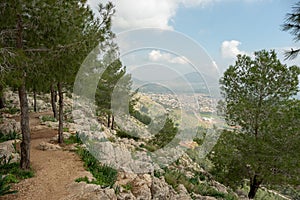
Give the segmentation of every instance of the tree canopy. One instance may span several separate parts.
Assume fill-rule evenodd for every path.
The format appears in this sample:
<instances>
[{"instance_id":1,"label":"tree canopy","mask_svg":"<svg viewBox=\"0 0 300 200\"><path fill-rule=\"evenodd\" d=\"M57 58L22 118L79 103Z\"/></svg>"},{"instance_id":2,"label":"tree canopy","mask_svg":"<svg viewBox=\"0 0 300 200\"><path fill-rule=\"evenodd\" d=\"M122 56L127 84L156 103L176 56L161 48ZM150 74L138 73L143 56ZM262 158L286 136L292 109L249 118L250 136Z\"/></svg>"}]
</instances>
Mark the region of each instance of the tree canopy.
<instances>
[{"instance_id":1,"label":"tree canopy","mask_svg":"<svg viewBox=\"0 0 300 200\"><path fill-rule=\"evenodd\" d=\"M290 32L290 34L294 36L294 41L297 42L300 40L300 2L299 2L294 5L292 13L289 13L286 15L285 22L282 26L284 31L286 31ZM300 48L294 49L293 48L290 50L285 52L285 58L288 59L293 59L297 57L300 51Z\"/></svg>"},{"instance_id":2,"label":"tree canopy","mask_svg":"<svg viewBox=\"0 0 300 200\"><path fill-rule=\"evenodd\" d=\"M242 181L246 178L250 180L250 185L249 198L254 198L256 192L261 184L292 184L299 183L299 154L299 141L300 137L299 132L299 100L293 99L293 96L299 91L298 84L299 84L298 77L300 73L299 67L295 66L289 67L283 64L278 60L275 52L263 50L255 53L255 58L252 60L250 56L242 55L238 55L236 63L228 68L220 80L222 95L225 99L221 103L222 111L229 126L235 126L234 130L224 132L214 150L215 154L212 154L211 157L215 165L215 173L223 182L232 186L240 185Z\"/></svg>"}]
</instances>

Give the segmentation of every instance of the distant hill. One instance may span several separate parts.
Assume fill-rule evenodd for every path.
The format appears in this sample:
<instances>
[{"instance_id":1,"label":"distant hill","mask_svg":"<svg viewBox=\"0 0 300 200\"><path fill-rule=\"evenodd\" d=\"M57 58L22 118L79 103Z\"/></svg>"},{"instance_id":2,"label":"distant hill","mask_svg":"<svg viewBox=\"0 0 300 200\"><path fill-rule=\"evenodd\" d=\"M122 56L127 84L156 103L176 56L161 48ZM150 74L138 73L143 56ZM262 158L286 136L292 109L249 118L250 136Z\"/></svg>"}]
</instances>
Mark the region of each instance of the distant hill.
<instances>
[{"instance_id":1,"label":"distant hill","mask_svg":"<svg viewBox=\"0 0 300 200\"><path fill-rule=\"evenodd\" d=\"M196 72L192 72L194 73L188 73L170 80L159 80L151 82L147 81L145 81L132 77L133 83L133 88L139 88L140 93L141 92L150 93L201 93L208 94L209 92L208 85L211 89L213 84L217 87L219 86L215 84L219 81L206 75L202 75Z\"/></svg>"}]
</instances>

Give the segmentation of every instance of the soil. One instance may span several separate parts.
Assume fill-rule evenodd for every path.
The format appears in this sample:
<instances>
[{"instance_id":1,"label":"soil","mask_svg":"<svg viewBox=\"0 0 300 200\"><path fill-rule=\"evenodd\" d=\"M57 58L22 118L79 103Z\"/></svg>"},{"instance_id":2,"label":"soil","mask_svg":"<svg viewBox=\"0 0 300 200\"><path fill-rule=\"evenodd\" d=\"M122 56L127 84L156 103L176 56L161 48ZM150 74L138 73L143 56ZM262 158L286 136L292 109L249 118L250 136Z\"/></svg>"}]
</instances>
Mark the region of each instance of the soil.
<instances>
[{"instance_id":1,"label":"soil","mask_svg":"<svg viewBox=\"0 0 300 200\"><path fill-rule=\"evenodd\" d=\"M31 113L30 116L31 138L31 163L32 167L35 172L35 176L32 178L26 179L16 184L11 185L13 190L18 190L18 194L8 195L0 198L0 200L58 200L69 195L67 188L71 183L74 183L75 179L86 175L86 171L83 166L83 164L78 155L73 152L60 150L54 151L43 151L38 149L39 144L42 142L49 142L50 139L57 135L57 131L46 126L41 129L39 117L41 115L51 115L51 112L46 112L42 113ZM38 125L40 129L35 129ZM17 117L16 120L20 120Z\"/></svg>"}]
</instances>

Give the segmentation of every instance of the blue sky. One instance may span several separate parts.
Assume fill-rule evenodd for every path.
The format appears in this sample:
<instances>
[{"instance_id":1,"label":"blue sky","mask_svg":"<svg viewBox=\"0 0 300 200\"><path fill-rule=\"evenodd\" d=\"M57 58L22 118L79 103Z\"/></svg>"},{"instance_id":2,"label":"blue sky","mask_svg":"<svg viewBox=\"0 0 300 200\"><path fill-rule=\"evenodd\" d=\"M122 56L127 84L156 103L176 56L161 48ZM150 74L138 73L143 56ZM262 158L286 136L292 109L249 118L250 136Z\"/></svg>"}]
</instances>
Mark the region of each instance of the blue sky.
<instances>
[{"instance_id":1,"label":"blue sky","mask_svg":"<svg viewBox=\"0 0 300 200\"><path fill-rule=\"evenodd\" d=\"M292 7L298 0L114 0L116 11L113 22L113 30L117 33L124 31L140 28L152 27L177 31L186 35L203 47L211 58L217 65L222 73L229 65L234 63L236 55L240 53L251 55L256 51L263 49L276 49L281 60L284 49L300 46L300 43L293 43L293 36L288 33L281 30L281 26L287 13L292 11ZM104 3L108 1L88 0L89 4L93 7L100 2ZM300 58L288 62L288 64L300 64ZM169 56L159 55L165 58Z\"/></svg>"}]
</instances>

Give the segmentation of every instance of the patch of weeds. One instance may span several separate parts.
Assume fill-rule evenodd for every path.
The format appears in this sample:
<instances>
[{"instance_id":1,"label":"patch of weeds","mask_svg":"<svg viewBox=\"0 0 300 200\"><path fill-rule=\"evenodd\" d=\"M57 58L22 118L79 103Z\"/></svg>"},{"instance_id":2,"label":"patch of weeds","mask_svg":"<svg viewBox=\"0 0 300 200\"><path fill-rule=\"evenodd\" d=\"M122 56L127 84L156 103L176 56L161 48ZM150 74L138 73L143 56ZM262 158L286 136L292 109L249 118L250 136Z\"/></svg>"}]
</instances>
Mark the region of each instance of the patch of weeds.
<instances>
[{"instance_id":1,"label":"patch of weeds","mask_svg":"<svg viewBox=\"0 0 300 200\"><path fill-rule=\"evenodd\" d=\"M132 190L133 186L134 185L130 182L124 185L121 186L126 190L124 191L128 191L127 192Z\"/></svg>"},{"instance_id":2,"label":"patch of weeds","mask_svg":"<svg viewBox=\"0 0 300 200\"><path fill-rule=\"evenodd\" d=\"M8 176L0 175L0 196L4 196L4 195L17 193L17 191L13 190L11 190L9 177Z\"/></svg>"},{"instance_id":3,"label":"patch of weeds","mask_svg":"<svg viewBox=\"0 0 300 200\"><path fill-rule=\"evenodd\" d=\"M20 164L18 163L11 163L7 162L9 163L5 163L2 165L0 165L0 174L11 174L15 176L18 180L21 180L33 177L34 175L34 171L32 170L24 170L19 167Z\"/></svg>"},{"instance_id":4,"label":"patch of weeds","mask_svg":"<svg viewBox=\"0 0 300 200\"><path fill-rule=\"evenodd\" d=\"M78 132L75 133L77 134L71 135L68 139L64 139L65 144L83 144L79 136Z\"/></svg>"},{"instance_id":5,"label":"patch of weeds","mask_svg":"<svg viewBox=\"0 0 300 200\"><path fill-rule=\"evenodd\" d=\"M9 107L5 109L4 112L8 113L13 115L21 111L19 110L21 109L14 107Z\"/></svg>"},{"instance_id":6,"label":"patch of weeds","mask_svg":"<svg viewBox=\"0 0 300 200\"><path fill-rule=\"evenodd\" d=\"M2 134L4 133L0 132L0 143L3 142L11 140L20 139L20 134L19 134L14 131L7 134Z\"/></svg>"},{"instance_id":7,"label":"patch of weeds","mask_svg":"<svg viewBox=\"0 0 300 200\"><path fill-rule=\"evenodd\" d=\"M63 132L69 132L69 128L67 127L63 127Z\"/></svg>"},{"instance_id":8,"label":"patch of weeds","mask_svg":"<svg viewBox=\"0 0 300 200\"><path fill-rule=\"evenodd\" d=\"M75 179L75 182L79 183L80 182L84 182L89 183L89 180L87 176L83 177L82 177Z\"/></svg>"},{"instance_id":9,"label":"patch of weeds","mask_svg":"<svg viewBox=\"0 0 300 200\"><path fill-rule=\"evenodd\" d=\"M53 122L57 122L57 119L52 116L48 115L43 116L41 118L42 122L50 121Z\"/></svg>"},{"instance_id":10,"label":"patch of weeds","mask_svg":"<svg viewBox=\"0 0 300 200\"><path fill-rule=\"evenodd\" d=\"M90 171L95 179L89 183L100 185L103 187L111 187L113 186L117 179L117 170L107 165L102 164L87 150L79 147L77 152L79 156L80 156L84 163L85 168Z\"/></svg>"}]
</instances>

